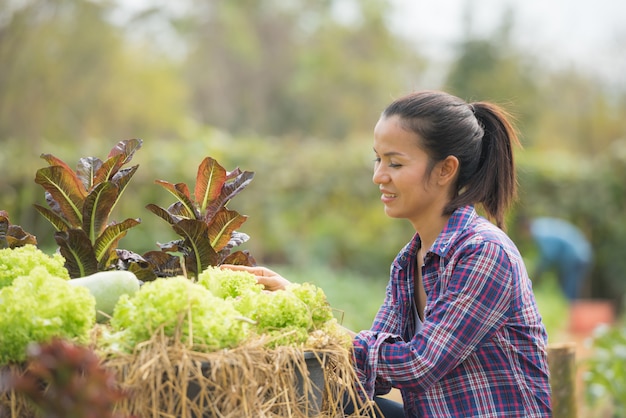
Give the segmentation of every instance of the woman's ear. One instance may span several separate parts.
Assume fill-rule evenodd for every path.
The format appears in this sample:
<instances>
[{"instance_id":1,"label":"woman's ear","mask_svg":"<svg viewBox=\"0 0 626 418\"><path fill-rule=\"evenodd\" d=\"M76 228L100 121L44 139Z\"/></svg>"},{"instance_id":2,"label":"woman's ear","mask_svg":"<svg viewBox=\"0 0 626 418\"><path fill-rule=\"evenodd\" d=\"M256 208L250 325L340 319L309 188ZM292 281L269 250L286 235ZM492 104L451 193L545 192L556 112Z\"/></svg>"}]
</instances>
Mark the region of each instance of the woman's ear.
<instances>
[{"instance_id":1,"label":"woman's ear","mask_svg":"<svg viewBox=\"0 0 626 418\"><path fill-rule=\"evenodd\" d=\"M444 160L440 162L437 172L438 176L438 184L444 186L449 184L454 181L457 175L459 168L459 161L457 157L453 156L447 156Z\"/></svg>"}]
</instances>

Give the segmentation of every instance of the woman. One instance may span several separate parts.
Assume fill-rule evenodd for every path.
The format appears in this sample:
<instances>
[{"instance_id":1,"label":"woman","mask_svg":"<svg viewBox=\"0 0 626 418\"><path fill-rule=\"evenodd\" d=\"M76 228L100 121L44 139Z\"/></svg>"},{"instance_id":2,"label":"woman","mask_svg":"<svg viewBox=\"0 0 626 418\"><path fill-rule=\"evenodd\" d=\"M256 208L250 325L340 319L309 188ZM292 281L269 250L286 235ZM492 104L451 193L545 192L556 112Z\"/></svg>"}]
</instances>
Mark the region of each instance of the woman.
<instances>
[{"instance_id":1,"label":"woman","mask_svg":"<svg viewBox=\"0 0 626 418\"><path fill-rule=\"evenodd\" d=\"M385 299L370 329L356 334L353 341L356 370L367 396L378 401L386 417L551 417L551 399L546 347L547 338L523 261L515 245L502 230L505 212L515 196L516 180L512 148L519 142L505 113L495 105L485 102L469 103L443 92L424 91L407 95L393 102L382 114L374 130L375 167L373 180L379 187L385 212L390 217L408 219L417 232L393 262ZM269 290L281 289L290 282L264 267L249 268ZM393 386L401 391L403 404L394 404L378 395L387 393ZM480 205L495 225L477 214L475 205Z\"/></svg>"}]
</instances>

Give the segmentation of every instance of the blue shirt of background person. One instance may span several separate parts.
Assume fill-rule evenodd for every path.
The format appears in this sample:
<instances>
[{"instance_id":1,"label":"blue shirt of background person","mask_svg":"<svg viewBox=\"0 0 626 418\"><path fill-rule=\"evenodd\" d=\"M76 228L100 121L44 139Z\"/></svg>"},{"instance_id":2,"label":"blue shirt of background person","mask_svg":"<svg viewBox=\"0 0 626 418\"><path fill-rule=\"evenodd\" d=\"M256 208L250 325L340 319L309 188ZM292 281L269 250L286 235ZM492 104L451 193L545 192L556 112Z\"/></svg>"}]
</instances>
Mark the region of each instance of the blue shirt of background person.
<instances>
[{"instance_id":1,"label":"blue shirt of background person","mask_svg":"<svg viewBox=\"0 0 626 418\"><path fill-rule=\"evenodd\" d=\"M534 273L533 280L538 281L545 272L552 269L556 271L559 283L567 299L571 301L580 298L583 284L592 264L593 254L590 244L583 233L577 227L566 221L560 219L548 217L541 217L530 220L530 232L539 250L539 259Z\"/></svg>"}]
</instances>

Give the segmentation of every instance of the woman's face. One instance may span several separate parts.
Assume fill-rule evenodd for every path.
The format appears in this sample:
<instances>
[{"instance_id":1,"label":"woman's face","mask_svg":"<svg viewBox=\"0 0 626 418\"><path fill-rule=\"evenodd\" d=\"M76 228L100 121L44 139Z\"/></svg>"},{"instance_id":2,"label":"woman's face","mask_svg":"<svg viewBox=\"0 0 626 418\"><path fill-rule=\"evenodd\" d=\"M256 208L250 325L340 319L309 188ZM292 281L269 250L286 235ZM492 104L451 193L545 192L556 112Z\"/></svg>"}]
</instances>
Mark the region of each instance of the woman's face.
<instances>
[{"instance_id":1,"label":"woman's face","mask_svg":"<svg viewBox=\"0 0 626 418\"><path fill-rule=\"evenodd\" d=\"M418 146L420 139L416 134L402 128L398 115L379 119L374 131L374 151L376 156L373 182L378 185L381 192L381 198L387 215L393 218L406 218L417 228L421 220L428 220L441 215L446 195L445 190L437 185L436 176L430 176L429 158L425 151Z\"/></svg>"}]
</instances>

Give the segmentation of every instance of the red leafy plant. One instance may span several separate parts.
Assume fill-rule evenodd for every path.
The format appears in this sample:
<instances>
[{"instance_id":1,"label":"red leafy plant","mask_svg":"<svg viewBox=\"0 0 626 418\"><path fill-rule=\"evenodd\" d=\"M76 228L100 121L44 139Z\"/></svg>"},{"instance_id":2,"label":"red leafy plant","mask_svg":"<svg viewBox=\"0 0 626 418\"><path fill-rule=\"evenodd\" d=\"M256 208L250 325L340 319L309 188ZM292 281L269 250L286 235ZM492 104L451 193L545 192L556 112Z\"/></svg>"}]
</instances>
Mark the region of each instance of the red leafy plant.
<instances>
[{"instance_id":1,"label":"red leafy plant","mask_svg":"<svg viewBox=\"0 0 626 418\"><path fill-rule=\"evenodd\" d=\"M231 251L249 239L248 235L236 230L246 221L247 216L240 214L236 211L227 209L227 204L251 182L254 176L254 172L242 171L238 168L228 173L214 158L206 157L198 166L193 196L185 183L174 184L163 180L154 181L171 193L177 200L166 209L150 203L146 208L169 223L173 229L181 238L164 244L159 244L161 251L154 251L144 254L144 258L150 263L158 276L190 275L195 277L209 266L217 266L221 264L231 264L254 265L256 260L246 251Z\"/></svg>"},{"instance_id":2,"label":"red leafy plant","mask_svg":"<svg viewBox=\"0 0 626 418\"><path fill-rule=\"evenodd\" d=\"M46 202L50 208L35 204L35 208L56 228L54 239L66 261L65 265L71 278L81 277L114 268L117 261L117 245L129 229L139 224L140 219L127 219L119 223L108 221L112 211L138 167L122 168L129 162L143 143L139 138L119 141L104 161L95 157L80 158L75 172L66 163L50 154L41 155L50 165L36 171L35 182L45 189Z\"/></svg>"},{"instance_id":3,"label":"red leafy plant","mask_svg":"<svg viewBox=\"0 0 626 418\"><path fill-rule=\"evenodd\" d=\"M15 392L24 396L34 405L39 416L43 418L123 418L114 412L115 404L127 396L119 387L114 375L102 367L99 357L90 349L59 338L44 344L31 344L28 349L28 358L25 371L22 375L12 377L9 385Z\"/></svg>"},{"instance_id":4,"label":"red leafy plant","mask_svg":"<svg viewBox=\"0 0 626 418\"><path fill-rule=\"evenodd\" d=\"M11 224L9 217L8 212L4 210L0 210L0 249L21 247L28 244L37 246L37 241L35 236L23 230L20 226Z\"/></svg>"}]
</instances>

